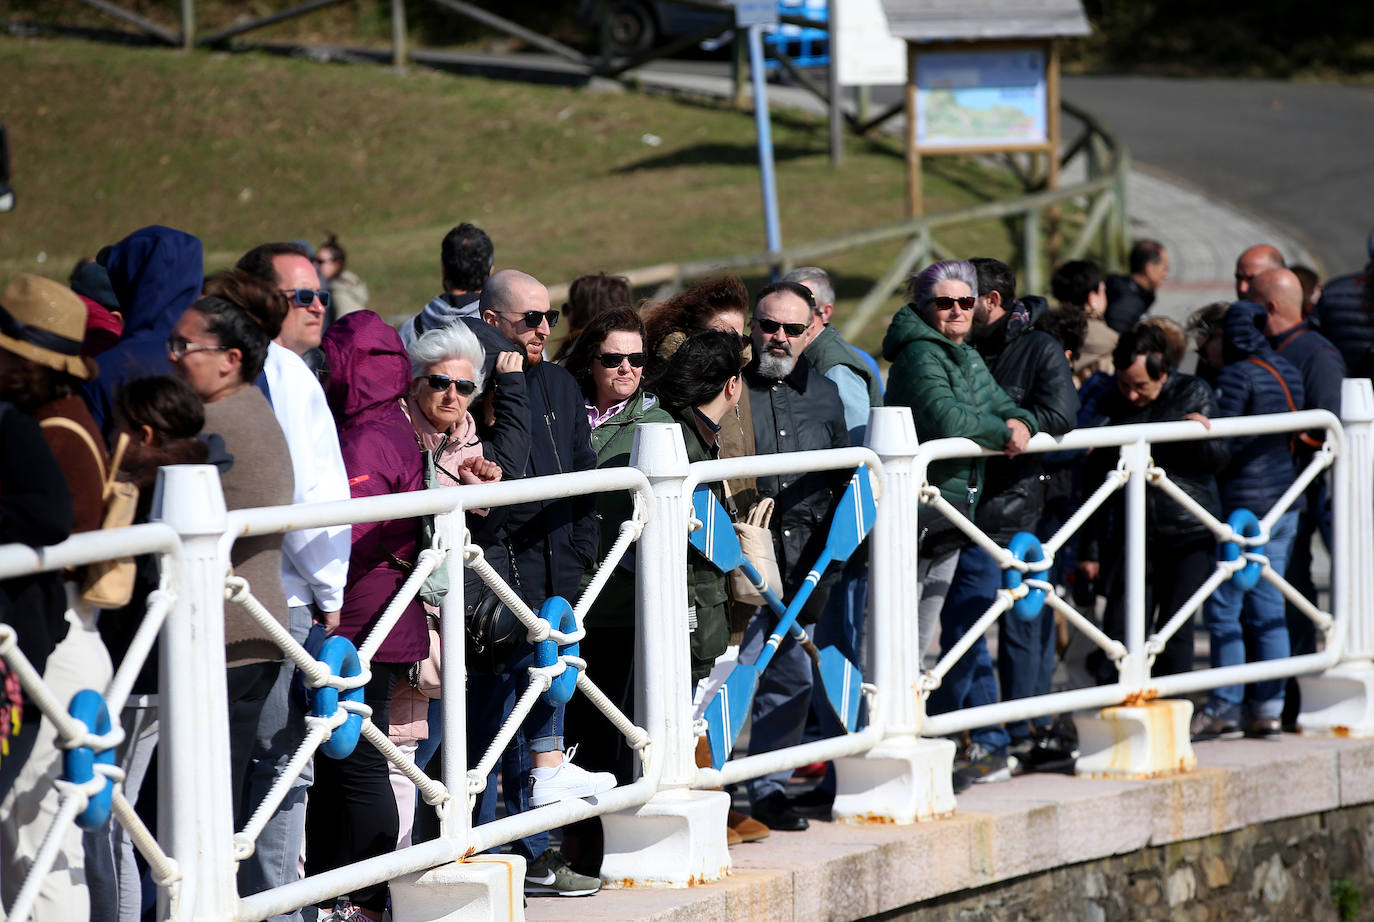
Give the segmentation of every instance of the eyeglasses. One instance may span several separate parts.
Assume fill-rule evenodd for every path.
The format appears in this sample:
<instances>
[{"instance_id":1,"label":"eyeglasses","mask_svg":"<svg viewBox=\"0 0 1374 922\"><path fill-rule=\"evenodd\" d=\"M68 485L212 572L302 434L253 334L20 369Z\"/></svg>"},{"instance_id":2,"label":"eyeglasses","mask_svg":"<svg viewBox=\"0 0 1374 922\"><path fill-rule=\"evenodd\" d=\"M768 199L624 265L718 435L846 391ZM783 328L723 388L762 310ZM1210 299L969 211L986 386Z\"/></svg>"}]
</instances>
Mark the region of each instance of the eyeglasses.
<instances>
[{"instance_id":1,"label":"eyeglasses","mask_svg":"<svg viewBox=\"0 0 1374 922\"><path fill-rule=\"evenodd\" d=\"M296 305L308 308L312 307L316 299L318 299L320 308L326 310L330 307L331 293L326 290L316 290L305 288L297 288L295 289L281 289L282 293L291 297Z\"/></svg>"},{"instance_id":2,"label":"eyeglasses","mask_svg":"<svg viewBox=\"0 0 1374 922\"><path fill-rule=\"evenodd\" d=\"M470 396L476 390L476 384L472 380L453 378L449 376L440 374L433 374L424 377L429 387L437 392L445 392L451 387L456 387L459 394L463 396Z\"/></svg>"},{"instance_id":3,"label":"eyeglasses","mask_svg":"<svg viewBox=\"0 0 1374 922\"><path fill-rule=\"evenodd\" d=\"M646 363L647 357L643 351L632 353L614 353L606 352L595 356L605 369L617 369L623 361L628 360L632 368L642 368Z\"/></svg>"},{"instance_id":4,"label":"eyeglasses","mask_svg":"<svg viewBox=\"0 0 1374 922\"><path fill-rule=\"evenodd\" d=\"M165 342L166 350L175 360L180 361L189 353L205 351L228 351L231 347L221 345L197 343L193 343L182 337L169 337Z\"/></svg>"},{"instance_id":5,"label":"eyeglasses","mask_svg":"<svg viewBox=\"0 0 1374 922\"><path fill-rule=\"evenodd\" d=\"M502 311L501 313L510 316L521 316L528 329L537 329L545 320L551 329L557 326L560 313L557 309L552 309L546 312L535 311L517 312Z\"/></svg>"},{"instance_id":6,"label":"eyeglasses","mask_svg":"<svg viewBox=\"0 0 1374 922\"><path fill-rule=\"evenodd\" d=\"M944 311L951 310L957 305L964 311L971 311L976 303L976 297L968 296L956 298L947 296L931 297L927 302L937 310Z\"/></svg>"},{"instance_id":7,"label":"eyeglasses","mask_svg":"<svg viewBox=\"0 0 1374 922\"><path fill-rule=\"evenodd\" d=\"M793 323L784 323L755 316L753 320L758 324L762 331L768 334L774 334L781 328L789 338L794 338L803 335L809 324L799 322Z\"/></svg>"}]
</instances>

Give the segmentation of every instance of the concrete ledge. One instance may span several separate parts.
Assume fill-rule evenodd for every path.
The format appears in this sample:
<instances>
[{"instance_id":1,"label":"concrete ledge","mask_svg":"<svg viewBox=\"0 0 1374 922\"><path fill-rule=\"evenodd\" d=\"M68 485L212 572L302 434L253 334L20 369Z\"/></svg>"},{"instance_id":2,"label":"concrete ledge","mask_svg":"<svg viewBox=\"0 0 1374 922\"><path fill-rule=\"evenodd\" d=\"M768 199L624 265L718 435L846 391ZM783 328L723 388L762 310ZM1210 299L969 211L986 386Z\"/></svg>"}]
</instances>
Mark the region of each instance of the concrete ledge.
<instances>
[{"instance_id":1,"label":"concrete ledge","mask_svg":"<svg viewBox=\"0 0 1374 922\"><path fill-rule=\"evenodd\" d=\"M795 922L860 919L956 892L1077 863L1232 831L1256 824L1374 802L1374 740L1285 736L1279 741L1238 740L1196 744L1197 771L1149 781L1102 780L1060 775L1027 775L1002 784L978 785L960 797L954 816L908 826L855 826L833 822L815 822L803 833L775 833L765 841L732 847L733 872L727 880L677 891L617 889L584 900L530 899L527 920L596 920L600 922Z\"/></svg>"}]
</instances>

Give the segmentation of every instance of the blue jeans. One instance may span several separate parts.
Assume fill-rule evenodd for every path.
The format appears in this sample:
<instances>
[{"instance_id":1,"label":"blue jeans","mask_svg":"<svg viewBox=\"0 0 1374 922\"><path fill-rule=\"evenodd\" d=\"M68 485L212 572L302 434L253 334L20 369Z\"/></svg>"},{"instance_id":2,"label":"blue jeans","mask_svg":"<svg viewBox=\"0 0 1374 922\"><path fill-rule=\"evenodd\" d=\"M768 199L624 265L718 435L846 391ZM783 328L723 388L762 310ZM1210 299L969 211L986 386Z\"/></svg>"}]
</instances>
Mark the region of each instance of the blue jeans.
<instances>
[{"instance_id":1,"label":"blue jeans","mask_svg":"<svg viewBox=\"0 0 1374 922\"><path fill-rule=\"evenodd\" d=\"M488 777L486 787L478 798L473 817L474 825L496 820L497 800L497 770L501 772L501 791L508 815L530 811L528 779L532 770L531 753L563 749L562 728L564 707L551 707L540 698ZM468 723L468 765L476 766L530 681L526 669L534 663L533 648L526 646L526 652L512 666L510 672L498 674L469 672L467 683ZM541 832L512 842L512 848L528 859L537 859L549 846L549 833Z\"/></svg>"},{"instance_id":2,"label":"blue jeans","mask_svg":"<svg viewBox=\"0 0 1374 922\"><path fill-rule=\"evenodd\" d=\"M802 742L810 706L813 680L812 661L798 643L789 636L784 638L766 669L762 672L751 710L750 756L796 745ZM756 660L773 628L776 619L771 610L765 609L750 620L740 647L740 662L750 663ZM751 804L755 804L771 794L784 792L793 770L789 769L750 780L746 784Z\"/></svg>"},{"instance_id":3,"label":"blue jeans","mask_svg":"<svg viewBox=\"0 0 1374 922\"><path fill-rule=\"evenodd\" d=\"M960 552L957 567L940 615L941 656L945 655L986 611L996 599L996 592L1001 583L1001 571L988 553L977 547L967 547ZM930 698L929 711L932 715L970 707L998 703L998 689L985 639L981 636L953 666ZM1007 731L999 724L975 729L971 733L972 740L992 752L1004 754L1009 742Z\"/></svg>"},{"instance_id":4,"label":"blue jeans","mask_svg":"<svg viewBox=\"0 0 1374 922\"><path fill-rule=\"evenodd\" d=\"M1229 580L1221 585L1204 604L1204 620L1211 637L1211 665L1215 667L1286 658L1290 651L1283 597L1276 587L1262 579L1251 591L1242 594ZM1243 714L1259 718L1277 718L1281 714L1285 679L1274 679L1246 686L1235 685L1218 688L1210 693L1205 709L1213 715L1227 719L1239 719ZM1273 570L1280 575L1284 575L1297 528L1298 513L1290 509L1278 520L1264 549Z\"/></svg>"},{"instance_id":5,"label":"blue jeans","mask_svg":"<svg viewBox=\"0 0 1374 922\"><path fill-rule=\"evenodd\" d=\"M266 796L278 776L286 768L305 735L305 701L292 689L296 666L289 658L281 663L280 672L259 717L256 740L251 757L248 780L237 824L240 828ZM306 796L313 778L313 761L308 763L258 837L253 855L239 865L238 880L241 894L249 895L298 880L298 866L305 829ZM309 606L290 607L288 629L294 639L304 644L314 618ZM300 909L271 918L283 922L298 922L302 918Z\"/></svg>"},{"instance_id":6,"label":"blue jeans","mask_svg":"<svg viewBox=\"0 0 1374 922\"><path fill-rule=\"evenodd\" d=\"M1047 605L1035 618L1027 621L1011 612L1004 613L999 620L999 648L997 669L1003 701L1046 694L1051 692L1055 659L1054 615ZM1028 720L1006 722L1006 730L1011 740L1023 740L1031 735L1033 729L1047 733L1054 722L1048 715Z\"/></svg>"}]
</instances>

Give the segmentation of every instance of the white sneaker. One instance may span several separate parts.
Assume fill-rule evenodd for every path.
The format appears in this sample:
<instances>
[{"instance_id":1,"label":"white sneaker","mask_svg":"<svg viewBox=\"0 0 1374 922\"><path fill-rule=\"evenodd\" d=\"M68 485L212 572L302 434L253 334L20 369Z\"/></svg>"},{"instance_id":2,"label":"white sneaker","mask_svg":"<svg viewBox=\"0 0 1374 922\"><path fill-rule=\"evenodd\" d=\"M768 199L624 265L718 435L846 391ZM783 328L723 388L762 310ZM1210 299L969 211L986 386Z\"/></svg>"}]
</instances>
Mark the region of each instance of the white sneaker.
<instances>
[{"instance_id":1,"label":"white sneaker","mask_svg":"<svg viewBox=\"0 0 1374 922\"><path fill-rule=\"evenodd\" d=\"M561 765L548 777L539 780L532 772L530 779L531 790L530 797L531 806L538 807L565 800L591 797L613 789L617 783L614 774L607 772L589 772L573 764L568 753Z\"/></svg>"}]
</instances>

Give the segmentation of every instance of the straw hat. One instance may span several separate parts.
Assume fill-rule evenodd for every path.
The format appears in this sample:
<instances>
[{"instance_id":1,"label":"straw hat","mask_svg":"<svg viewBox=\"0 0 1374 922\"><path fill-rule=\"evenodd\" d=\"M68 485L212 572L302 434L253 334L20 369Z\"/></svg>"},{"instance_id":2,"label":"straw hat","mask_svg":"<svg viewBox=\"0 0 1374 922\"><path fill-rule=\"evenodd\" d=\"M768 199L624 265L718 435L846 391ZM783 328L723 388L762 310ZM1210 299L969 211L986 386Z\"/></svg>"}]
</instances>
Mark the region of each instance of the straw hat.
<instances>
[{"instance_id":1,"label":"straw hat","mask_svg":"<svg viewBox=\"0 0 1374 922\"><path fill-rule=\"evenodd\" d=\"M75 293L61 284L35 275L24 273L14 277L0 296L0 348L50 368L67 373L84 380L92 379L97 372L96 363L80 355L87 322L87 308Z\"/></svg>"}]
</instances>

